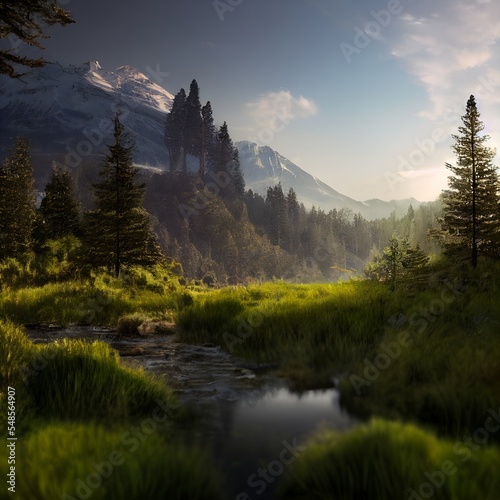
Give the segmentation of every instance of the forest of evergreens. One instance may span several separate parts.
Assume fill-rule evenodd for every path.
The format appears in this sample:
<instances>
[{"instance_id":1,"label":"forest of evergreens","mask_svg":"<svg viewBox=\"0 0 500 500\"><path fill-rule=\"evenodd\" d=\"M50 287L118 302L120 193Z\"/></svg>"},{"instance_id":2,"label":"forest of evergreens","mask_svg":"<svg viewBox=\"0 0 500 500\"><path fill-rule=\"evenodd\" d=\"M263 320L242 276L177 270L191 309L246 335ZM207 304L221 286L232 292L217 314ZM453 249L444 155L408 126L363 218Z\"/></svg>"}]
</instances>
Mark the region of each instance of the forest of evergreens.
<instances>
[{"instance_id":1,"label":"forest of evergreens","mask_svg":"<svg viewBox=\"0 0 500 500\"><path fill-rule=\"evenodd\" d=\"M285 472L276 499L386 499L499 500L500 382L500 269L499 258L500 218L498 177L473 95L469 98L453 149L458 162L447 166L452 175L439 201L410 208L404 217L370 221L344 210L305 209L293 192L271 185L264 197L246 190L227 125L214 126L210 102L202 108L195 80L188 93L179 91L167 119L165 139L170 161L168 172L146 175L133 166L133 138L127 136L119 115L114 117L114 138L97 165L85 165L77 172L54 167L39 208L36 204L29 142L20 138L0 167L0 426L17 439L14 455L4 446L0 461L10 472L0 498L73 499L155 499L159 498L220 499L229 497L222 468L203 446L213 438L199 434L194 414L179 402L167 382L145 371L124 367L117 352L105 342L66 338L45 343L32 342L21 325L118 325L116 335L138 335L138 326L156 319L175 324L181 342L210 343L240 357L270 364L294 391L336 386L341 404L358 422L349 433L320 428ZM0 4L0 39L15 31L26 42L37 47L43 32L38 22L64 25L74 21L66 10L49 0L33 0ZM16 76L16 65L38 66L44 63L0 49L0 73ZM195 445L178 440L179 429L191 428ZM245 492L237 500L250 500Z\"/></svg>"},{"instance_id":2,"label":"forest of evergreens","mask_svg":"<svg viewBox=\"0 0 500 500\"><path fill-rule=\"evenodd\" d=\"M167 172L149 174L133 166L134 139L125 132L119 116L115 117L115 143L102 150L102 160L99 164L83 163L77 171L65 168L56 162L45 188L41 206L35 207L33 171L37 167L30 161L29 142L19 139L10 157L5 160L0 170L0 180L3 184L1 255L4 265L38 269L39 276L47 260L59 260L67 278L85 276L93 269L101 268L118 273L122 266L155 264L166 258L180 263L186 278L200 280L210 285L238 284L275 279L297 282L333 281L359 275L368 261L383 250L393 236L404 239L412 247L417 246L428 255L439 251L439 241L428 238L430 231L436 230L442 204L438 201L410 208L404 217L370 221L346 209L326 212L318 208L306 209L292 189L285 193L280 185L269 186L265 197L245 189L236 149L231 140L226 122L220 127L214 126L210 102L201 107L197 83L193 80L188 97L182 89L177 95L166 123L166 144L170 153L170 166Z\"/></svg>"}]
</instances>

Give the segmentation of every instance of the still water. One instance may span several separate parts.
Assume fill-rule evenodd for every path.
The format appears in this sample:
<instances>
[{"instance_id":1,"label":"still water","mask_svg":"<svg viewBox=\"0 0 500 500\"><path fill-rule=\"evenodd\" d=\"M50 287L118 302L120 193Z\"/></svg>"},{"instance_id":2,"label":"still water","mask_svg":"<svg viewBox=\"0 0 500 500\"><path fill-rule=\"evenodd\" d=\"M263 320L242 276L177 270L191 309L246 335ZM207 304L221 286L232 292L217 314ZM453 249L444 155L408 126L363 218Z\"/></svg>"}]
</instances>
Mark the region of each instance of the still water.
<instances>
[{"instance_id":1,"label":"still water","mask_svg":"<svg viewBox=\"0 0 500 500\"><path fill-rule=\"evenodd\" d=\"M289 391L284 380L276 377L271 369L265 369L260 365L249 363L228 354L219 347L210 345L200 346L187 345L170 340L171 344L165 344L147 352L137 360L148 370L164 376L169 385L174 387L182 401L191 407L201 417L195 426L179 431L188 434L187 440L208 448L225 481L228 498L239 500L259 499L264 500L275 498L277 490L291 464L298 460L311 435L320 429L329 428L344 430L356 425L357 421L346 413L339 405L339 392L335 389L308 391L299 394Z\"/></svg>"}]
</instances>

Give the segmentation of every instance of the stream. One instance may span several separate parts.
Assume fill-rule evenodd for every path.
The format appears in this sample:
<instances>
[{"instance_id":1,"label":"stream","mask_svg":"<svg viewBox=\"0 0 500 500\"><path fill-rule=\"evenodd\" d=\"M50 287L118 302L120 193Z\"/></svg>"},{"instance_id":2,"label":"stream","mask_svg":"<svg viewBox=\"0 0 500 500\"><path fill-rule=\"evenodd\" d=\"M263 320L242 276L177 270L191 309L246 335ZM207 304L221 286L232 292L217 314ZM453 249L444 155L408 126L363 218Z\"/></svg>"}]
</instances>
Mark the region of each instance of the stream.
<instances>
[{"instance_id":1,"label":"stream","mask_svg":"<svg viewBox=\"0 0 500 500\"><path fill-rule=\"evenodd\" d=\"M294 462L306 445L309 436L319 429L326 428L345 430L358 423L339 406L339 392L335 389L308 391L298 394L288 390L286 383L274 375L273 366L248 362L230 355L217 346L206 344L201 346L184 344L174 335L131 339L116 339L110 331L86 327L72 327L47 334L31 331L30 336L34 342L44 342L61 337L98 339L106 342L119 351L123 365L142 368L165 379L183 403L192 407L201 418L194 428L179 430L190 433L187 440L209 448L215 463L224 476L229 497L236 500L273 499L282 477L290 464Z\"/></svg>"}]
</instances>

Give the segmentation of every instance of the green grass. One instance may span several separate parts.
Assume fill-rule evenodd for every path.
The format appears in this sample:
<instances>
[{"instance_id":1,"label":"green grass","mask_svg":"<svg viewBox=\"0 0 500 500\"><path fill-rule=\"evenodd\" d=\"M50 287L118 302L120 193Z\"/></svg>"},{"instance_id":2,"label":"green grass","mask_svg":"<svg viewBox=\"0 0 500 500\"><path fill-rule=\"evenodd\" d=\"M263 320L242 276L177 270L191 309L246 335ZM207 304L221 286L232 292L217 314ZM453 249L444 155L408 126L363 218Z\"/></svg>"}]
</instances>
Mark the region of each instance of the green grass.
<instances>
[{"instance_id":1,"label":"green grass","mask_svg":"<svg viewBox=\"0 0 500 500\"><path fill-rule=\"evenodd\" d=\"M280 497L284 499L337 500L368 499L372 500L409 499L415 490L414 500L431 497L436 500L469 500L473 499L496 500L500 497L500 477L497 470L500 465L500 449L486 446L472 451L463 444L439 439L433 434L412 425L375 419L367 425L359 427L346 434L325 431L315 436L291 467Z\"/></svg>"},{"instance_id":2,"label":"green grass","mask_svg":"<svg viewBox=\"0 0 500 500\"><path fill-rule=\"evenodd\" d=\"M165 383L154 379L142 371L125 368L120 365L118 353L102 342L92 342L65 339L54 343L33 345L19 327L15 327L11 324L0 323L0 338L4 347L1 351L0 386L4 395L7 384L15 387L18 394L19 404L33 412L37 419L63 421L99 421L113 423L136 419L149 414L158 407L159 401L174 409L177 405L175 399Z\"/></svg>"},{"instance_id":3,"label":"green grass","mask_svg":"<svg viewBox=\"0 0 500 500\"><path fill-rule=\"evenodd\" d=\"M28 286L21 288L4 287L0 292L0 319L7 320L22 324L56 324L60 325L83 324L116 325L120 317L131 314L141 313L155 319L170 318L173 311L183 307L189 297L176 281L168 277L155 277L145 270L130 270L120 278L114 278L105 274L98 274L90 280L70 281L46 284L41 286Z\"/></svg>"},{"instance_id":4,"label":"green grass","mask_svg":"<svg viewBox=\"0 0 500 500\"><path fill-rule=\"evenodd\" d=\"M207 455L198 449L168 443L159 433L147 431L138 438L131 427L123 426L112 431L95 425L58 424L41 428L18 441L16 470L18 481L15 495L7 493L5 481L0 491L0 498L10 498L10 495L25 499L50 500L64 498L73 498L149 500L164 498L195 500L205 500L222 499L219 477Z\"/></svg>"},{"instance_id":5,"label":"green grass","mask_svg":"<svg viewBox=\"0 0 500 500\"><path fill-rule=\"evenodd\" d=\"M494 287L485 292L471 287L444 308L437 307L439 294L427 292L415 297L407 310L407 321L398 328L390 327L386 328L384 339L386 345L394 341L398 334L407 332L409 341L407 346L402 347L399 356L393 357L387 367L380 370L373 380L367 380L367 362L359 360L340 384L342 401L352 411L367 415L375 414L410 419L434 425L443 433L458 435L465 429L472 430L482 425L489 409L500 407L500 293ZM379 345L366 359L374 363L382 350ZM432 303L440 314L428 315ZM496 433L493 438L500 442L500 433Z\"/></svg>"},{"instance_id":6,"label":"green grass","mask_svg":"<svg viewBox=\"0 0 500 500\"><path fill-rule=\"evenodd\" d=\"M331 385L331 378L377 345L383 334L383 326L389 317L397 308L394 298L385 288L373 283L353 282L333 285L292 285L280 283L218 290L207 294L196 295L192 306L184 308L177 316L177 325L185 342L214 342L236 355L247 358L280 363L281 374L288 376L296 388L304 388Z\"/></svg>"},{"instance_id":7,"label":"green grass","mask_svg":"<svg viewBox=\"0 0 500 500\"><path fill-rule=\"evenodd\" d=\"M440 432L453 436L481 425L488 409L500 407L500 270L493 267L455 276L437 272L427 289L403 290L393 293L375 283L353 282L331 285L289 285L278 283L257 286L228 288L194 296L194 303L180 311L177 317L182 338L188 342L213 342L236 355L249 359L277 363L281 374L298 390L328 386L335 375L341 377L341 401L354 414L367 417L373 415L414 420L433 425ZM384 348L400 340L402 336L408 339L395 357L384 355ZM367 364L380 362L380 355L385 358L376 373L366 372ZM500 440L500 433L493 438Z\"/></svg>"}]
</instances>

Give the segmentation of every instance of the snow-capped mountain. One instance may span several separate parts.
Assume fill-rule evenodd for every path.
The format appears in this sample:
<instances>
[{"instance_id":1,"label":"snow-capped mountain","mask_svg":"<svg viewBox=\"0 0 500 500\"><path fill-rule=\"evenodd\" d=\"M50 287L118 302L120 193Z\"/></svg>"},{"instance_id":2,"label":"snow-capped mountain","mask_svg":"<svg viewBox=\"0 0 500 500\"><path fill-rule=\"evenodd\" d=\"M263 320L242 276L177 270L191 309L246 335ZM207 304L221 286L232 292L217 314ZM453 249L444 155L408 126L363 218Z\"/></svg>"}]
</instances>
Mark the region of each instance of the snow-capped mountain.
<instances>
[{"instance_id":1,"label":"snow-capped mountain","mask_svg":"<svg viewBox=\"0 0 500 500\"><path fill-rule=\"evenodd\" d=\"M376 199L369 200L364 202L357 201L336 191L320 180L309 174L283 156L267 146L261 146L252 142L242 141L236 143L239 153L241 166L246 183L246 188L265 196L268 187L281 183L285 194L291 187L296 192L299 200L308 208L315 206L324 210L347 208L356 213L361 213L366 219L374 219L389 216L394 209L398 215L404 215L411 204L415 208L421 203L414 199L400 200L388 202Z\"/></svg>"},{"instance_id":2,"label":"snow-capped mountain","mask_svg":"<svg viewBox=\"0 0 500 500\"><path fill-rule=\"evenodd\" d=\"M106 145L112 143L112 121L117 111L121 110L121 120L134 138L136 146L134 161L148 170L164 169L168 163L168 155L164 140L165 115L171 110L173 95L130 66L123 66L112 72L103 70L97 62L88 62L82 65L64 67L56 63L49 63L44 67L30 70L19 80L0 75L0 160L10 152L16 137L25 136L31 140L36 176L42 189L54 160L75 168L91 158L101 157ZM292 186L301 201L308 207L315 206L325 210L347 208L370 219L387 216L395 209L400 214L404 213L411 202L415 207L420 203L415 200L387 202L376 200L360 202L343 195L309 174L269 147L243 141L237 143L243 172L247 187L265 196L267 188L280 182L286 191Z\"/></svg>"},{"instance_id":3,"label":"snow-capped mountain","mask_svg":"<svg viewBox=\"0 0 500 500\"><path fill-rule=\"evenodd\" d=\"M111 139L112 119L118 110L127 129L132 132L136 143L135 162L155 166L166 164L167 154L164 144L164 119L172 104L173 96L134 68L127 66L120 67L114 72L103 71L98 62L89 62L79 66L62 66L56 63L49 63L45 67L30 70L21 79L10 79L4 76L0 80L0 149L10 146L16 136L26 136L30 138L35 158L43 162L43 157L55 154L64 155L66 164L76 166L82 158L100 154Z\"/></svg>"}]
</instances>

